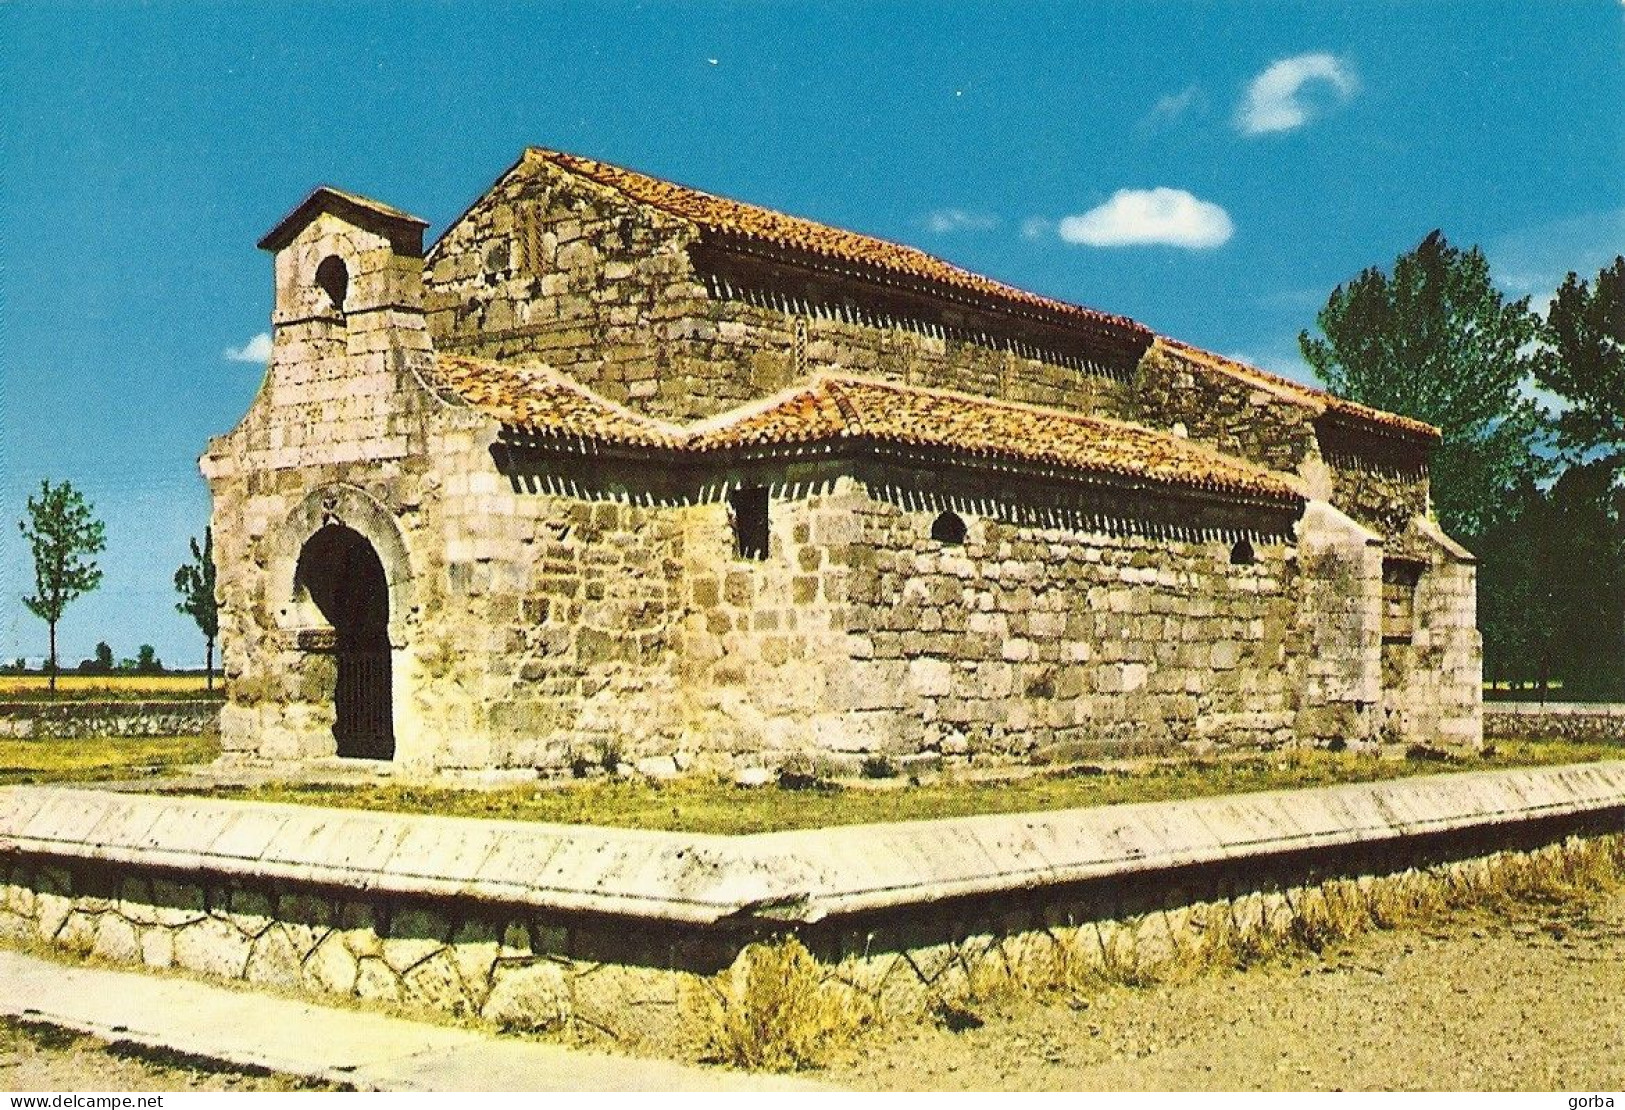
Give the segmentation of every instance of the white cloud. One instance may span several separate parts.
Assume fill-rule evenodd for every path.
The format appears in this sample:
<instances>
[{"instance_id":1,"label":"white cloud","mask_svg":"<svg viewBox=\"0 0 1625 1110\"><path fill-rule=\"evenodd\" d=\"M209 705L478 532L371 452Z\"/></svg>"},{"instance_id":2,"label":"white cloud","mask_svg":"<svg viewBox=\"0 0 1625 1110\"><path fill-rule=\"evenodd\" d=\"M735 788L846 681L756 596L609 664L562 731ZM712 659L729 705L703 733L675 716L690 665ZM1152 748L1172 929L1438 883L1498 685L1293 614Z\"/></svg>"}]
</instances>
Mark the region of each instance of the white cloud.
<instances>
[{"instance_id":1,"label":"white cloud","mask_svg":"<svg viewBox=\"0 0 1625 1110\"><path fill-rule=\"evenodd\" d=\"M1305 85L1328 85L1337 104L1347 103L1353 96L1358 86L1354 73L1347 63L1328 53L1317 52L1297 55L1274 62L1253 79L1236 111L1235 124L1244 134L1255 135L1292 130L1302 126L1323 109L1324 103L1317 103L1306 96Z\"/></svg>"},{"instance_id":2,"label":"white cloud","mask_svg":"<svg viewBox=\"0 0 1625 1110\"><path fill-rule=\"evenodd\" d=\"M999 225L999 218L989 214L969 211L957 208L947 208L934 211L925 218L925 224L928 230L935 234L947 234L962 231L980 231L991 230Z\"/></svg>"},{"instance_id":3,"label":"white cloud","mask_svg":"<svg viewBox=\"0 0 1625 1110\"><path fill-rule=\"evenodd\" d=\"M1065 217L1058 225L1058 233L1064 241L1075 244L1102 247L1150 244L1163 244L1196 249L1212 248L1222 245L1232 237L1234 227L1228 213L1217 204L1201 200L1184 190L1160 187L1147 190L1121 189L1105 203L1084 214Z\"/></svg>"},{"instance_id":4,"label":"white cloud","mask_svg":"<svg viewBox=\"0 0 1625 1110\"><path fill-rule=\"evenodd\" d=\"M1203 99L1199 85L1192 84L1179 92L1165 95L1159 98L1147 114L1139 122L1139 128L1143 131L1153 131L1165 126L1171 126L1186 114L1203 107Z\"/></svg>"},{"instance_id":5,"label":"white cloud","mask_svg":"<svg viewBox=\"0 0 1625 1110\"><path fill-rule=\"evenodd\" d=\"M1021 233L1024 238L1032 240L1047 238L1051 231L1053 226L1050 220L1037 216L1033 216L1024 220L1021 226Z\"/></svg>"},{"instance_id":6,"label":"white cloud","mask_svg":"<svg viewBox=\"0 0 1625 1110\"><path fill-rule=\"evenodd\" d=\"M231 361L264 364L268 363L271 355L272 343L270 334L261 332L239 347L228 347L223 352L224 358Z\"/></svg>"}]
</instances>

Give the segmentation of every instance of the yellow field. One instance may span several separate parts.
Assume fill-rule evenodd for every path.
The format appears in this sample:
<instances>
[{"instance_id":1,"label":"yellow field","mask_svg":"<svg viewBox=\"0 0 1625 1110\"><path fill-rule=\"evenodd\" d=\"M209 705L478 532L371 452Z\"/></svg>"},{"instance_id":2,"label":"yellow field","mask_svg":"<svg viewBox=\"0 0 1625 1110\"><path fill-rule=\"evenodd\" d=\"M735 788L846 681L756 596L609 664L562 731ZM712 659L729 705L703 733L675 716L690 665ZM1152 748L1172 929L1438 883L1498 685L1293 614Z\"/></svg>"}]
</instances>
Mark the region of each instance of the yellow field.
<instances>
[{"instance_id":1,"label":"yellow field","mask_svg":"<svg viewBox=\"0 0 1625 1110\"><path fill-rule=\"evenodd\" d=\"M107 693L115 695L185 693L205 690L205 677L200 675L88 675L63 673L58 677L57 688L59 693L83 696ZM0 698L10 695L37 693L47 690L49 683L48 675L30 674L24 675L0 675ZM215 689L221 688L221 676L215 675Z\"/></svg>"}]
</instances>

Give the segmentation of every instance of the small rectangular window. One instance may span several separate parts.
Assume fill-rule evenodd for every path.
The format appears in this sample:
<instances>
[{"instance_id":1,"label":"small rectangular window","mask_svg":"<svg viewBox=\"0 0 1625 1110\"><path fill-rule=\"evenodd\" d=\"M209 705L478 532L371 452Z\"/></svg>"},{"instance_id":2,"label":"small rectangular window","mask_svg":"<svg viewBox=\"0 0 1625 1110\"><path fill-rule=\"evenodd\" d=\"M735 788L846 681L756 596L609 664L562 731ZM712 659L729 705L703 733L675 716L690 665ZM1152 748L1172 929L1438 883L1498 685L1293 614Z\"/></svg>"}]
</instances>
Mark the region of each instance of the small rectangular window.
<instances>
[{"instance_id":1,"label":"small rectangular window","mask_svg":"<svg viewBox=\"0 0 1625 1110\"><path fill-rule=\"evenodd\" d=\"M1382 568L1382 637L1387 642L1411 642L1414 626L1415 595L1422 568L1420 564L1406 560L1385 559Z\"/></svg>"},{"instance_id":2,"label":"small rectangular window","mask_svg":"<svg viewBox=\"0 0 1625 1110\"><path fill-rule=\"evenodd\" d=\"M769 540L769 500L767 487L741 487L729 493L730 514L733 525L737 556L744 559L765 560L768 554Z\"/></svg>"}]
</instances>

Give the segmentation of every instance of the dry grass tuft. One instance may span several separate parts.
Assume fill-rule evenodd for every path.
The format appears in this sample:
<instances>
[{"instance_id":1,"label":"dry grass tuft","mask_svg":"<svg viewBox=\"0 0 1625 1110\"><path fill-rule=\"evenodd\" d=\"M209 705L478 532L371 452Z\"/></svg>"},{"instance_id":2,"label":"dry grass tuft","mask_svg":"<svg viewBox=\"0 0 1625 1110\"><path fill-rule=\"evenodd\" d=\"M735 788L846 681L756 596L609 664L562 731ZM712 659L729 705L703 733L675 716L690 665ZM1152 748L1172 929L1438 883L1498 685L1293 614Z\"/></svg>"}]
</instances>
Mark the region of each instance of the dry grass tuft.
<instances>
[{"instance_id":1,"label":"dry grass tuft","mask_svg":"<svg viewBox=\"0 0 1625 1110\"><path fill-rule=\"evenodd\" d=\"M1146 927L1158 915L1132 922L1102 922L1009 938L976 964L959 994L948 1000L957 1009L973 1013L977 1005L1017 995L1058 995L1077 1000L1111 987L1135 988L1187 980L1216 970L1237 969L1324 950L1369 931L1424 928L1455 912L1474 910L1504 911L1520 905L1582 903L1625 886L1625 835L1611 835L1592 839L1577 838L1529 853L1507 853L1469 862L1358 880L1339 879L1300 889L1190 907L1165 931Z\"/></svg>"},{"instance_id":2,"label":"dry grass tuft","mask_svg":"<svg viewBox=\"0 0 1625 1110\"><path fill-rule=\"evenodd\" d=\"M749 945L730 969L711 979L702 981L701 1025L706 1058L741 1068L792 1070L817 1066L834 1050L848 1043L873 1016L857 994L842 984L793 935L777 941Z\"/></svg>"}]
</instances>

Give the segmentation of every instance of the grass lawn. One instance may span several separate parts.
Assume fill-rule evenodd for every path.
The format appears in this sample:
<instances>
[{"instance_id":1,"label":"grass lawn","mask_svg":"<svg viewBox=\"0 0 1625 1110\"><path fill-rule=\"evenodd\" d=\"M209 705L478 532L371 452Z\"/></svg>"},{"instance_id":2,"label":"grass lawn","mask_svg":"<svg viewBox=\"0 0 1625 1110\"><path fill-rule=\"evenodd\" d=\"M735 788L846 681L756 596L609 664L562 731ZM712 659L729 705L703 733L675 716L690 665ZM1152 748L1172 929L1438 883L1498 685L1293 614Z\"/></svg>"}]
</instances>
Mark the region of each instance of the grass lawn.
<instances>
[{"instance_id":1,"label":"grass lawn","mask_svg":"<svg viewBox=\"0 0 1625 1110\"><path fill-rule=\"evenodd\" d=\"M91 675L64 673L58 676L55 700L127 701L159 699L224 698L222 678L216 674L212 691L206 690L206 677L200 674L134 675L130 674ZM0 701L25 701L48 700L52 698L47 675L30 673L22 675L0 675Z\"/></svg>"},{"instance_id":2,"label":"grass lawn","mask_svg":"<svg viewBox=\"0 0 1625 1110\"><path fill-rule=\"evenodd\" d=\"M220 753L217 739L191 736L187 737L51 739L34 740L0 739L0 784L43 783L67 783L141 777L165 773L185 765L213 761Z\"/></svg>"},{"instance_id":3,"label":"grass lawn","mask_svg":"<svg viewBox=\"0 0 1625 1110\"><path fill-rule=\"evenodd\" d=\"M705 776L657 782L610 779L479 789L383 782L361 785L284 783L185 790L202 796L400 812L732 834L851 824L1068 808L1318 786L1456 771L1585 762L1625 757L1625 745L1501 741L1490 755L1453 763L1388 759L1319 750L1282 752L1216 761L1146 764L1132 768L1072 768L996 782L955 781L947 777L921 785L844 784L792 790L773 786L746 788ZM213 738L183 737L148 739L0 740L0 783L64 783L145 777L212 760L220 750Z\"/></svg>"},{"instance_id":4,"label":"grass lawn","mask_svg":"<svg viewBox=\"0 0 1625 1110\"><path fill-rule=\"evenodd\" d=\"M811 789L749 788L701 777L659 782L598 779L575 783L476 790L384 783L355 786L295 784L216 788L209 796L400 812L732 834L905 820L1057 809L1327 785L1463 770L1593 761L1625 757L1625 747L1555 742L1500 742L1493 756L1454 763L1408 761L1315 750L1220 761L1149 765L1133 770L1074 769L997 782L944 781L906 786L833 785Z\"/></svg>"}]
</instances>

